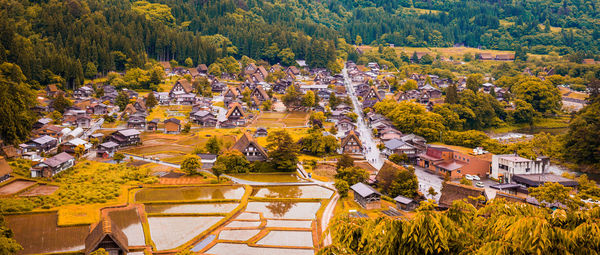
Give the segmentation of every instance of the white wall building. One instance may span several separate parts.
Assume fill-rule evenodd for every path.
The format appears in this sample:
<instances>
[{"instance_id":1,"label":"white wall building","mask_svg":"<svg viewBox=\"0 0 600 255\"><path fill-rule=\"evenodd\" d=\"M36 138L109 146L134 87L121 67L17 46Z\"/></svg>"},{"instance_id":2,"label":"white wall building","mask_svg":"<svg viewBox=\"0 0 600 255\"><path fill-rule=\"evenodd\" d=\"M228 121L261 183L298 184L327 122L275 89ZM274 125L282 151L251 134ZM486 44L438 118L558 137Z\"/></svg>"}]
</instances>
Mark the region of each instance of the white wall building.
<instances>
[{"instance_id":1,"label":"white wall building","mask_svg":"<svg viewBox=\"0 0 600 255\"><path fill-rule=\"evenodd\" d=\"M545 157L540 157L535 160L526 159L515 154L506 154L502 155L492 155L492 170L491 177L501 180L506 183L510 183L512 181L512 177L516 174L541 174L547 172L547 169L550 163L549 158Z\"/></svg>"}]
</instances>

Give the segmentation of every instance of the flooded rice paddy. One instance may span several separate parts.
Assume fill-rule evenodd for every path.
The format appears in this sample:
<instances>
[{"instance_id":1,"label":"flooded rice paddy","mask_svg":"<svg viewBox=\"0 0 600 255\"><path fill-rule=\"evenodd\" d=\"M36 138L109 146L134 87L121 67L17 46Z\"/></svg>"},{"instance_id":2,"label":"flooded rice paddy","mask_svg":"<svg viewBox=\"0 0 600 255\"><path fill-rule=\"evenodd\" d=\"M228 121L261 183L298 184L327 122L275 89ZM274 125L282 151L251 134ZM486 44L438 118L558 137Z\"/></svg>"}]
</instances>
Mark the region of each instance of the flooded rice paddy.
<instances>
[{"instance_id":1,"label":"flooded rice paddy","mask_svg":"<svg viewBox=\"0 0 600 255\"><path fill-rule=\"evenodd\" d=\"M315 185L306 185L304 186L273 186L257 187L254 189L253 196L257 197L276 198L311 198L328 199L333 195L333 191L323 187Z\"/></svg>"},{"instance_id":2,"label":"flooded rice paddy","mask_svg":"<svg viewBox=\"0 0 600 255\"><path fill-rule=\"evenodd\" d=\"M121 229L123 233L127 236L129 246L143 246L146 244L141 220L137 208L131 208L124 210L114 210L109 212L108 215L111 220L117 227Z\"/></svg>"},{"instance_id":3,"label":"flooded rice paddy","mask_svg":"<svg viewBox=\"0 0 600 255\"><path fill-rule=\"evenodd\" d=\"M251 247L245 244L223 243L218 243L205 252L208 254L215 254L238 255L276 255L280 254L287 255L313 255L314 251L311 249L302 249L280 248L269 248L255 247Z\"/></svg>"},{"instance_id":4,"label":"flooded rice paddy","mask_svg":"<svg viewBox=\"0 0 600 255\"><path fill-rule=\"evenodd\" d=\"M306 221L308 220L303 221L293 220L267 220L266 228L272 227L276 227L297 228L311 228L312 222L313 221Z\"/></svg>"},{"instance_id":5,"label":"flooded rice paddy","mask_svg":"<svg viewBox=\"0 0 600 255\"><path fill-rule=\"evenodd\" d=\"M183 244L197 236L210 227L220 221L224 217L148 217L148 221L150 230L150 235L158 250L167 250L175 248Z\"/></svg>"},{"instance_id":6,"label":"flooded rice paddy","mask_svg":"<svg viewBox=\"0 0 600 255\"><path fill-rule=\"evenodd\" d=\"M311 220L316 218L316 213L321 205L321 202L301 202L279 201L274 202L250 202L248 203L246 211L254 212L258 212L262 213L264 218L287 219L302 219Z\"/></svg>"},{"instance_id":7,"label":"flooded rice paddy","mask_svg":"<svg viewBox=\"0 0 600 255\"><path fill-rule=\"evenodd\" d=\"M205 204L153 204L145 206L147 213L180 213L184 214L207 213L228 213L235 209L239 204L237 203L209 203Z\"/></svg>"},{"instance_id":8,"label":"flooded rice paddy","mask_svg":"<svg viewBox=\"0 0 600 255\"><path fill-rule=\"evenodd\" d=\"M217 237L221 240L223 240L246 241L259 233L262 230L256 229L252 229L248 230L223 230L219 233L219 237Z\"/></svg>"},{"instance_id":9,"label":"flooded rice paddy","mask_svg":"<svg viewBox=\"0 0 600 255\"><path fill-rule=\"evenodd\" d=\"M259 221L233 221L228 224L224 227L231 228L256 228L260 226L261 222Z\"/></svg>"},{"instance_id":10,"label":"flooded rice paddy","mask_svg":"<svg viewBox=\"0 0 600 255\"><path fill-rule=\"evenodd\" d=\"M270 231L267 235L257 242L257 244L262 245L288 246L301 247L313 247L312 232L308 231Z\"/></svg>"},{"instance_id":11,"label":"flooded rice paddy","mask_svg":"<svg viewBox=\"0 0 600 255\"><path fill-rule=\"evenodd\" d=\"M57 227L57 221L58 217L56 213L44 213L40 214L30 214L5 216L7 224L12 230L15 238L18 243L22 245L23 249L20 254L57 253L64 252L79 251L85 249L85 239L90 229L90 225L67 227Z\"/></svg>"},{"instance_id":12,"label":"flooded rice paddy","mask_svg":"<svg viewBox=\"0 0 600 255\"><path fill-rule=\"evenodd\" d=\"M135 195L135 200L139 202L168 201L181 201L186 200L190 201L197 200L226 199L241 199L244 193L244 187L224 186L215 186L213 187L189 187L167 188L145 188L138 191Z\"/></svg>"},{"instance_id":13,"label":"flooded rice paddy","mask_svg":"<svg viewBox=\"0 0 600 255\"><path fill-rule=\"evenodd\" d=\"M240 214L235 218L238 220L260 220L260 215L258 213L254 213L244 212Z\"/></svg>"},{"instance_id":14,"label":"flooded rice paddy","mask_svg":"<svg viewBox=\"0 0 600 255\"><path fill-rule=\"evenodd\" d=\"M307 182L306 180L302 179L296 174L289 174L285 173L283 174L232 174L233 177L249 181L262 182L280 182L284 183L289 182Z\"/></svg>"}]
</instances>

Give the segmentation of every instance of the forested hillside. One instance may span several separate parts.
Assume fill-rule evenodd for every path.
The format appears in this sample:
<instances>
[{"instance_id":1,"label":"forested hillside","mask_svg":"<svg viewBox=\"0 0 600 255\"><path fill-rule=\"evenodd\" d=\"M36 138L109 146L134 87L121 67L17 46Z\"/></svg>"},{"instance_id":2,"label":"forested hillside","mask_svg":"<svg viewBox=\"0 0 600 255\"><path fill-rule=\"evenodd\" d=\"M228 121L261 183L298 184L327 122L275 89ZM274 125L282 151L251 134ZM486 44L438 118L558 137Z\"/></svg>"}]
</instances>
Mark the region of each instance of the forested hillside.
<instances>
[{"instance_id":1,"label":"forested hillside","mask_svg":"<svg viewBox=\"0 0 600 255\"><path fill-rule=\"evenodd\" d=\"M554 0L515 1L511 2L462 0L398 1L368 0L315 1L297 0L284 1L270 0L156 0L148 1L105 0L39 0L2 0L0 7L0 60L18 64L34 87L55 82L65 84L69 89L82 84L85 72L117 70L144 65L148 59L184 61L189 56L194 62L210 64L220 57L231 56L238 58L244 55L256 59L263 59L273 62L280 60L277 53L289 48L296 59L309 59L309 64L325 67L332 54L320 54L340 47L338 38L357 44L382 44L389 43L406 46L451 46L455 44L477 47L508 50L523 49L528 52L541 54L553 51L562 54L578 52L588 57L599 52L600 25L597 21L599 13L600 1Z\"/></svg>"}]
</instances>

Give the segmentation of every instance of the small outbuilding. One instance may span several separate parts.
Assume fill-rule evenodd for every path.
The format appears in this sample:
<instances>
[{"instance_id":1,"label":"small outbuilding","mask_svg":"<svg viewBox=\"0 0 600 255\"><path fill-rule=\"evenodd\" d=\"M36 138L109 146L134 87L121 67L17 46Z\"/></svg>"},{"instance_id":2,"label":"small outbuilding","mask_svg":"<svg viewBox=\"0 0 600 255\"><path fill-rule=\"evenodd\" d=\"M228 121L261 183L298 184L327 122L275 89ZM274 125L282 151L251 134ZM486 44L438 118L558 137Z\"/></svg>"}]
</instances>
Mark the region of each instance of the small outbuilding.
<instances>
[{"instance_id":1,"label":"small outbuilding","mask_svg":"<svg viewBox=\"0 0 600 255\"><path fill-rule=\"evenodd\" d=\"M397 209L405 211L411 211L415 210L418 206L418 203L413 199L411 199L400 195L395 198L394 199Z\"/></svg>"},{"instance_id":2,"label":"small outbuilding","mask_svg":"<svg viewBox=\"0 0 600 255\"><path fill-rule=\"evenodd\" d=\"M381 206L381 193L374 189L370 186L361 182L351 185L350 189L354 191L354 200L364 208L369 210L372 209L379 209Z\"/></svg>"}]
</instances>

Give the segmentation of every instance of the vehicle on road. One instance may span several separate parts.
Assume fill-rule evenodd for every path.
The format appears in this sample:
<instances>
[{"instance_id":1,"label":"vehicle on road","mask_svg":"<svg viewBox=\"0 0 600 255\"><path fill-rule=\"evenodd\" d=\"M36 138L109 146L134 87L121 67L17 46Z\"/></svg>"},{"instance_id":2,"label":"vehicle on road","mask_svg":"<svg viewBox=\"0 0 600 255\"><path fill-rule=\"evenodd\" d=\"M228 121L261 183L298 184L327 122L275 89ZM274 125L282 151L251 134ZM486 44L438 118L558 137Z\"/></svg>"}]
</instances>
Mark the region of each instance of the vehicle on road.
<instances>
[{"instance_id":1,"label":"vehicle on road","mask_svg":"<svg viewBox=\"0 0 600 255\"><path fill-rule=\"evenodd\" d=\"M475 186L481 188L485 187L484 186L484 183L482 182L476 182Z\"/></svg>"},{"instance_id":2,"label":"vehicle on road","mask_svg":"<svg viewBox=\"0 0 600 255\"><path fill-rule=\"evenodd\" d=\"M464 177L468 180L472 180L470 181L474 180L473 176L468 174L467 173Z\"/></svg>"}]
</instances>

